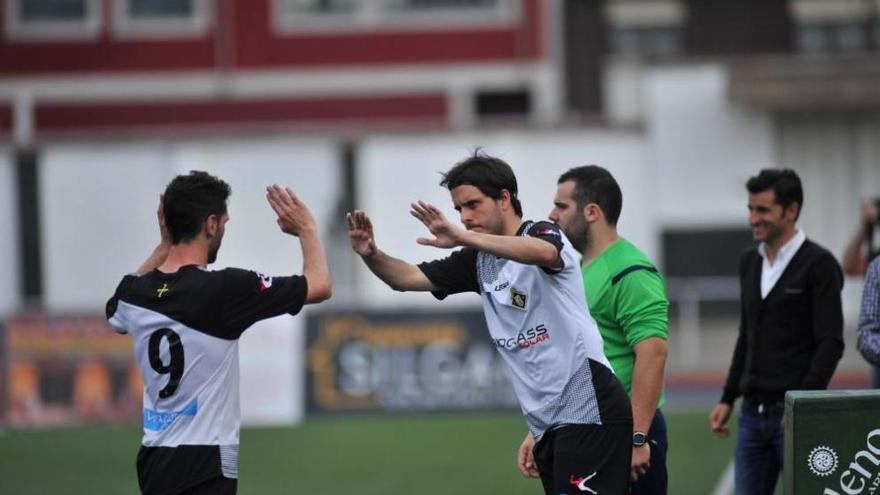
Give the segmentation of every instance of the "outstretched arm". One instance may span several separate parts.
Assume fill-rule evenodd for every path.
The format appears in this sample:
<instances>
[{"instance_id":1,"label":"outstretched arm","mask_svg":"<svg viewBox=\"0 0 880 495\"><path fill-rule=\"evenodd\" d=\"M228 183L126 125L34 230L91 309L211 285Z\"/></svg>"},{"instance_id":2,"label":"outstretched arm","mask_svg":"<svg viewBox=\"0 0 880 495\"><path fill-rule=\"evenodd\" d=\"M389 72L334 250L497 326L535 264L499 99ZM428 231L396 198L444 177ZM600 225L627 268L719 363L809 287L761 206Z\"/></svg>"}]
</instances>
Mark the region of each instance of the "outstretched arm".
<instances>
[{"instance_id":1,"label":"outstretched arm","mask_svg":"<svg viewBox=\"0 0 880 495\"><path fill-rule=\"evenodd\" d=\"M370 270L393 289L399 291L433 291L438 289L417 266L386 254L377 247L371 220L361 209L347 214L348 230L352 248L363 260Z\"/></svg>"},{"instance_id":2,"label":"outstretched arm","mask_svg":"<svg viewBox=\"0 0 880 495\"><path fill-rule=\"evenodd\" d=\"M282 231L293 236L299 237L303 255L303 275L306 279L308 288L305 304L317 303L329 299L332 293L332 285L326 255L321 243L313 216L307 206L296 196L291 188L272 185L267 188L267 199L270 205L278 216L277 222Z\"/></svg>"},{"instance_id":3,"label":"outstretched arm","mask_svg":"<svg viewBox=\"0 0 880 495\"><path fill-rule=\"evenodd\" d=\"M137 270L136 273L142 275L149 272L163 264L168 255L171 244L169 235L165 223L163 201L164 197L160 194L160 199L157 211L157 215L160 234L160 242L151 254Z\"/></svg>"},{"instance_id":4,"label":"outstretched arm","mask_svg":"<svg viewBox=\"0 0 880 495\"><path fill-rule=\"evenodd\" d=\"M422 201L411 204L411 214L422 222L435 237L433 239L425 237L416 240L419 244L445 248L460 246L465 246L489 253L501 258L508 259L526 264L550 267L557 265L559 258L559 252L555 246L543 240L531 237L496 235L469 231L452 224L437 207Z\"/></svg>"}]
</instances>

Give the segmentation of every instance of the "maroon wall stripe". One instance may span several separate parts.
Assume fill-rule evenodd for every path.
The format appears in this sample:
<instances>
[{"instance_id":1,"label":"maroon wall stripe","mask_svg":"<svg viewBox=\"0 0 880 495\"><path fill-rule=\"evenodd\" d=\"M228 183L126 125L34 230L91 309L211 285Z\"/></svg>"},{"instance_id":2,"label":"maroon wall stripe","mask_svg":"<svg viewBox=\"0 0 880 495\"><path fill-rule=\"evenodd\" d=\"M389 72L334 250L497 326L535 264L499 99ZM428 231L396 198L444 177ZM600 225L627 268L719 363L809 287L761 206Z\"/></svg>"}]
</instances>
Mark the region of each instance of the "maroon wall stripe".
<instances>
[{"instance_id":1,"label":"maroon wall stripe","mask_svg":"<svg viewBox=\"0 0 880 495\"><path fill-rule=\"evenodd\" d=\"M13 108L11 105L5 104L0 103L0 133L6 133L11 131L13 126Z\"/></svg>"},{"instance_id":2,"label":"maroon wall stripe","mask_svg":"<svg viewBox=\"0 0 880 495\"><path fill-rule=\"evenodd\" d=\"M425 95L385 97L368 96L327 99L309 99L246 101L212 101L168 103L41 104L36 107L36 125L39 130L73 130L110 127L124 128L154 125L287 122L340 123L355 121L377 121L402 119L435 119L442 122L447 116L447 103L443 94L427 94Z\"/></svg>"}]
</instances>

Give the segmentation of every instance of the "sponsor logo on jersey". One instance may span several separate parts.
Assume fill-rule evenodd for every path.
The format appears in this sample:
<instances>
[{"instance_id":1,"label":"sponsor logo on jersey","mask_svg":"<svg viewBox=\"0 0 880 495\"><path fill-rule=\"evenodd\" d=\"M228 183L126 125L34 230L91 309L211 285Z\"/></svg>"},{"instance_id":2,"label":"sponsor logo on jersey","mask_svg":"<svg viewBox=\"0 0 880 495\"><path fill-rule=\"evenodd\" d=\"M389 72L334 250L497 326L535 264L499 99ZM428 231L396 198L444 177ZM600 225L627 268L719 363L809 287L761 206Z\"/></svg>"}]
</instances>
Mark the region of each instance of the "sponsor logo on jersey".
<instances>
[{"instance_id":1,"label":"sponsor logo on jersey","mask_svg":"<svg viewBox=\"0 0 880 495\"><path fill-rule=\"evenodd\" d=\"M264 275L258 272L257 275L260 280L260 293L268 289L272 286L272 277Z\"/></svg>"},{"instance_id":2,"label":"sponsor logo on jersey","mask_svg":"<svg viewBox=\"0 0 880 495\"><path fill-rule=\"evenodd\" d=\"M163 283L162 287L158 288L157 291L157 296L158 298L162 298L166 293L170 291L170 288L169 288L167 283Z\"/></svg>"},{"instance_id":3,"label":"sponsor logo on jersey","mask_svg":"<svg viewBox=\"0 0 880 495\"><path fill-rule=\"evenodd\" d=\"M577 477L573 475L570 478L570 484L576 486L579 491L597 495L599 493L595 491L587 486L587 482L591 479L596 476L597 472L595 472L585 477Z\"/></svg>"},{"instance_id":4,"label":"sponsor logo on jersey","mask_svg":"<svg viewBox=\"0 0 880 495\"><path fill-rule=\"evenodd\" d=\"M510 287L511 299L511 304L515 307L525 310L526 309L528 296L524 293L518 290L514 287Z\"/></svg>"},{"instance_id":5,"label":"sponsor logo on jersey","mask_svg":"<svg viewBox=\"0 0 880 495\"><path fill-rule=\"evenodd\" d=\"M148 430L159 431L163 430L169 427L173 421L182 416L187 416L194 417L198 412L198 404L197 399L193 399L185 408L179 411L165 412L156 411L144 408L143 415L144 428Z\"/></svg>"},{"instance_id":6,"label":"sponsor logo on jersey","mask_svg":"<svg viewBox=\"0 0 880 495\"><path fill-rule=\"evenodd\" d=\"M550 340L550 333L544 324L540 324L532 328L528 329L519 333L514 337L498 339L492 339L492 344L499 348L510 349L518 348L525 349Z\"/></svg>"},{"instance_id":7,"label":"sponsor logo on jersey","mask_svg":"<svg viewBox=\"0 0 880 495\"><path fill-rule=\"evenodd\" d=\"M498 292L496 291L501 291L509 287L510 285L510 283L509 282L505 282L500 284L499 284L494 287L493 291Z\"/></svg>"}]
</instances>

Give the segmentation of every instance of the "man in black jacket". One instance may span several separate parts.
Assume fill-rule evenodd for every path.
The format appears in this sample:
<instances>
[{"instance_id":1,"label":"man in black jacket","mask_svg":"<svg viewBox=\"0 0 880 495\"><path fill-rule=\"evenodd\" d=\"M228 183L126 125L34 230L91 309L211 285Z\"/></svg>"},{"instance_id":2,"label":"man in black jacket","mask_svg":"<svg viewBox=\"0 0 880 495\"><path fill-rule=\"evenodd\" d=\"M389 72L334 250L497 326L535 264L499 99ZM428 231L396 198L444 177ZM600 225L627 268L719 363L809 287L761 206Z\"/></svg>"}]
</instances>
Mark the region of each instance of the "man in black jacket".
<instances>
[{"instance_id":1,"label":"man in black jacket","mask_svg":"<svg viewBox=\"0 0 880 495\"><path fill-rule=\"evenodd\" d=\"M754 495L773 494L783 459L783 401L786 390L825 389L843 353L841 294L843 279L841 267L828 250L809 240L795 225L803 204L803 192L800 180L794 170L764 170L748 180L750 224L758 246L747 251L740 260L741 316L739 335L722 398L709 417L711 429L721 438L730 434L726 426L736 397L743 396L735 456L735 477L736 493Z\"/></svg>"}]
</instances>

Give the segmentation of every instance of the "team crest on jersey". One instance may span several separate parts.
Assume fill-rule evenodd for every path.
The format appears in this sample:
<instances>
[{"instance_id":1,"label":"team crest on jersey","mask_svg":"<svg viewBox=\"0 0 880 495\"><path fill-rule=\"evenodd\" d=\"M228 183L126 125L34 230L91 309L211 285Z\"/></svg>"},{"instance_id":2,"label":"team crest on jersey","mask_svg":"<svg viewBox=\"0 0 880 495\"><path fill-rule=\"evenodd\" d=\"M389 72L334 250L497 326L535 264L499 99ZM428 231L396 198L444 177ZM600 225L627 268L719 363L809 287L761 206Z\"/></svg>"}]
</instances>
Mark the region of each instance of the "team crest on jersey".
<instances>
[{"instance_id":1,"label":"team crest on jersey","mask_svg":"<svg viewBox=\"0 0 880 495\"><path fill-rule=\"evenodd\" d=\"M515 307L525 310L527 305L527 301L528 297L525 293L518 291L515 287L511 287L510 291L511 293L511 304Z\"/></svg>"},{"instance_id":2,"label":"team crest on jersey","mask_svg":"<svg viewBox=\"0 0 880 495\"><path fill-rule=\"evenodd\" d=\"M268 289L272 286L272 277L264 275L258 272L257 275L260 280L260 293Z\"/></svg>"}]
</instances>

